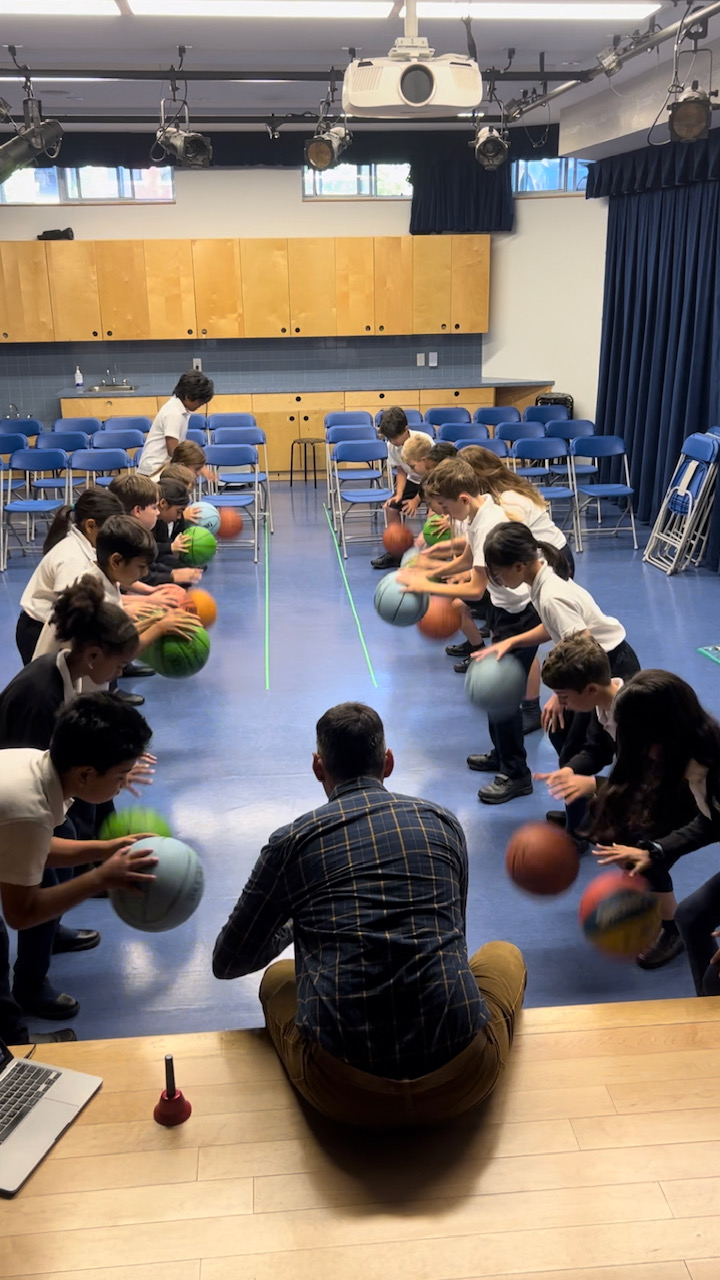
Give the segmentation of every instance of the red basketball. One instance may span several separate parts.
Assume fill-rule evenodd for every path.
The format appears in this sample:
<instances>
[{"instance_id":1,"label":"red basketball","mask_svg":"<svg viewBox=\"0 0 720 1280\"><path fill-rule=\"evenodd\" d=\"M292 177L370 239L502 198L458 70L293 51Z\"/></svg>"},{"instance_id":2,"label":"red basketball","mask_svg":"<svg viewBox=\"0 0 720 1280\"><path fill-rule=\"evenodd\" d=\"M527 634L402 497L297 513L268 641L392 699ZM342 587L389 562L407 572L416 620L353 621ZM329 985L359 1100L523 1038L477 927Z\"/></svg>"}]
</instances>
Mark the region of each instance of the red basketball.
<instances>
[{"instance_id":1,"label":"red basketball","mask_svg":"<svg viewBox=\"0 0 720 1280\"><path fill-rule=\"evenodd\" d=\"M162 597L165 604L174 607L186 608L188 598L186 589L177 584L170 583L162 586Z\"/></svg>"},{"instance_id":2,"label":"red basketball","mask_svg":"<svg viewBox=\"0 0 720 1280\"><path fill-rule=\"evenodd\" d=\"M225 540L235 538L241 534L243 527L243 519L240 513L234 508L225 507L220 509L220 524L217 533L217 537Z\"/></svg>"},{"instance_id":3,"label":"red basketball","mask_svg":"<svg viewBox=\"0 0 720 1280\"><path fill-rule=\"evenodd\" d=\"M566 890L576 879L579 869L579 857L575 843L563 828L544 822L537 821L526 824L513 833L507 846L505 858L506 870L513 882L529 893L545 896L556 895Z\"/></svg>"},{"instance_id":4,"label":"red basketball","mask_svg":"<svg viewBox=\"0 0 720 1280\"><path fill-rule=\"evenodd\" d=\"M579 909L579 918L585 937L605 954L617 959L634 960L644 950L655 942L661 927L660 908L656 895L650 891L646 881L641 877L608 870L591 881L582 896Z\"/></svg>"},{"instance_id":5,"label":"red basketball","mask_svg":"<svg viewBox=\"0 0 720 1280\"><path fill-rule=\"evenodd\" d=\"M412 531L405 525L401 523L394 523L386 527L382 539L384 547L389 554L399 559L413 544L414 539Z\"/></svg>"},{"instance_id":6,"label":"red basketball","mask_svg":"<svg viewBox=\"0 0 720 1280\"><path fill-rule=\"evenodd\" d=\"M459 607L447 598L430 595L428 609L422 618L417 624L418 630L429 639L445 640L452 636L460 627L461 615Z\"/></svg>"}]
</instances>

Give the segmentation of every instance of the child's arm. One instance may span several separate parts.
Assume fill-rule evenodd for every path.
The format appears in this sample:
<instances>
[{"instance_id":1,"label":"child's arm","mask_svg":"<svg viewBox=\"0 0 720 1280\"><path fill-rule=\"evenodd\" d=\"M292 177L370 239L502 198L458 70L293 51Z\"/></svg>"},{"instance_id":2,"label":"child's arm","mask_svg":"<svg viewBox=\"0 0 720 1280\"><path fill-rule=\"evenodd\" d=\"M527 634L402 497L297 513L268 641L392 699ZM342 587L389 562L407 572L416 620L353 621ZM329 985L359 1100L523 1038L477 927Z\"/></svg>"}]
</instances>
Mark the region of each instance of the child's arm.
<instances>
[{"instance_id":1,"label":"child's arm","mask_svg":"<svg viewBox=\"0 0 720 1280\"><path fill-rule=\"evenodd\" d=\"M405 489L407 481L407 473L399 466L395 473L395 484L393 497L383 505L387 506L392 502L401 502Z\"/></svg>"},{"instance_id":2,"label":"child's arm","mask_svg":"<svg viewBox=\"0 0 720 1280\"><path fill-rule=\"evenodd\" d=\"M416 592L448 597L452 599L459 598L470 600L475 600L481 598L487 588L487 575L484 569L473 566L467 583L456 584L443 582L437 582L423 574L417 573L413 570L403 570L397 573L397 581L408 590Z\"/></svg>"},{"instance_id":3,"label":"child's arm","mask_svg":"<svg viewBox=\"0 0 720 1280\"><path fill-rule=\"evenodd\" d=\"M495 656L498 660L515 648L534 647L551 640L551 637L543 625L539 624L538 626L526 632L510 637L488 647L473 656L475 660L481 660L490 655Z\"/></svg>"}]
</instances>

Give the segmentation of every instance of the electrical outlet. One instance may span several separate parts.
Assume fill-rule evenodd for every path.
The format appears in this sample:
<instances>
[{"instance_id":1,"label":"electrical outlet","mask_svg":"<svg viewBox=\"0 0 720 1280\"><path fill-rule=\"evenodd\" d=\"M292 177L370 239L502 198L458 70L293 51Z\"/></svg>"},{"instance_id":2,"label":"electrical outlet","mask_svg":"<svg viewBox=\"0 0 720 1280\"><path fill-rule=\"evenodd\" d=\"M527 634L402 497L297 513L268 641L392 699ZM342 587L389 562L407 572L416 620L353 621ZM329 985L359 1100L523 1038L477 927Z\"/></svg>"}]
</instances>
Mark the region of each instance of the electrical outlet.
<instances>
[{"instance_id":1,"label":"electrical outlet","mask_svg":"<svg viewBox=\"0 0 720 1280\"><path fill-rule=\"evenodd\" d=\"M201 358L194 358L192 364L193 370L198 372L202 372L202 362Z\"/></svg>"},{"instance_id":2,"label":"electrical outlet","mask_svg":"<svg viewBox=\"0 0 720 1280\"><path fill-rule=\"evenodd\" d=\"M429 366L434 368L438 366L438 352L430 352L428 356L428 362Z\"/></svg>"},{"instance_id":3,"label":"electrical outlet","mask_svg":"<svg viewBox=\"0 0 720 1280\"><path fill-rule=\"evenodd\" d=\"M416 358L416 363L418 367L425 367L425 353L417 353Z\"/></svg>"}]
</instances>

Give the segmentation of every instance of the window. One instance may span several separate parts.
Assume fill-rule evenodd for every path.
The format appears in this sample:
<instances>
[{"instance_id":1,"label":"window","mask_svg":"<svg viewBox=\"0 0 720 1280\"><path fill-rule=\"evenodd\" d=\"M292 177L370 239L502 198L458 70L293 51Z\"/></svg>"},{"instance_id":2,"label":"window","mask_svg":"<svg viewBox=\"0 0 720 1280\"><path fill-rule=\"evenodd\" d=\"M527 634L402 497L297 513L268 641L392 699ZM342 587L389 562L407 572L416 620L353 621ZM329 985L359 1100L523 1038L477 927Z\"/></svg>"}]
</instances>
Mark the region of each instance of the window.
<instances>
[{"instance_id":1,"label":"window","mask_svg":"<svg viewBox=\"0 0 720 1280\"><path fill-rule=\"evenodd\" d=\"M0 186L0 204L13 205L52 205L100 202L169 202L174 200L174 180L172 167L160 167L144 170L88 166L79 168L29 168L18 170Z\"/></svg>"},{"instance_id":2,"label":"window","mask_svg":"<svg viewBox=\"0 0 720 1280\"><path fill-rule=\"evenodd\" d=\"M410 164L377 164L363 165L341 164L330 170L319 172L308 167L303 169L303 199L325 198L346 199L411 199L413 193L409 178Z\"/></svg>"},{"instance_id":3,"label":"window","mask_svg":"<svg viewBox=\"0 0 720 1280\"><path fill-rule=\"evenodd\" d=\"M512 163L513 194L518 195L545 194L551 193L572 194L585 190L589 163L581 159L556 157L536 160L517 160Z\"/></svg>"}]
</instances>

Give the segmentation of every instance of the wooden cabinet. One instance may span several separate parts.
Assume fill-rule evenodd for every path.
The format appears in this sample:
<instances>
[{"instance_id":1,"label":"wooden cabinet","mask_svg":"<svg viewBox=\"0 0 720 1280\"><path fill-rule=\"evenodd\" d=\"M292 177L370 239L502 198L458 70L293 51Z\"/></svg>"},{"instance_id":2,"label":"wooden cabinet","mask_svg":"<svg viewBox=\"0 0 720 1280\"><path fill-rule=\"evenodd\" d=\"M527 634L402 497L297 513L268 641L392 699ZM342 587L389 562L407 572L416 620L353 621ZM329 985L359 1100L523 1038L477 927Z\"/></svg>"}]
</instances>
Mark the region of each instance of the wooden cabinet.
<instances>
[{"instance_id":1,"label":"wooden cabinet","mask_svg":"<svg viewBox=\"0 0 720 1280\"><path fill-rule=\"evenodd\" d=\"M412 333L412 307L413 257L412 240L410 236L395 237L375 237L374 245L375 333L392 335Z\"/></svg>"},{"instance_id":2,"label":"wooden cabinet","mask_svg":"<svg viewBox=\"0 0 720 1280\"><path fill-rule=\"evenodd\" d=\"M413 238L413 284L412 307L412 333L427 333L435 334L451 332L452 238L448 236L419 236Z\"/></svg>"},{"instance_id":3,"label":"wooden cabinet","mask_svg":"<svg viewBox=\"0 0 720 1280\"><path fill-rule=\"evenodd\" d=\"M491 387L484 388L460 388L422 389L419 393L419 408L424 412L433 407L445 407L458 405L468 409L472 415L477 408L494 406L495 400L495 390Z\"/></svg>"},{"instance_id":4,"label":"wooden cabinet","mask_svg":"<svg viewBox=\"0 0 720 1280\"><path fill-rule=\"evenodd\" d=\"M288 266L288 248L286 239L250 239L240 241L241 268L244 315L244 331L246 337L289 337L291 329Z\"/></svg>"},{"instance_id":5,"label":"wooden cabinet","mask_svg":"<svg viewBox=\"0 0 720 1280\"><path fill-rule=\"evenodd\" d=\"M311 337L316 336L334 336L337 331L337 316L335 274L335 243L333 239L315 238L303 238L288 240L288 255L291 332L293 336Z\"/></svg>"},{"instance_id":6,"label":"wooden cabinet","mask_svg":"<svg viewBox=\"0 0 720 1280\"><path fill-rule=\"evenodd\" d=\"M301 435L298 419L298 406L293 397L288 395L260 395L252 395L252 409L259 427L266 433L268 460L268 466L271 472L289 472L291 441Z\"/></svg>"},{"instance_id":7,"label":"wooden cabinet","mask_svg":"<svg viewBox=\"0 0 720 1280\"><path fill-rule=\"evenodd\" d=\"M131 341L146 340L151 338L143 242L138 240L95 241L99 296L103 338L117 341Z\"/></svg>"},{"instance_id":8,"label":"wooden cabinet","mask_svg":"<svg viewBox=\"0 0 720 1280\"><path fill-rule=\"evenodd\" d=\"M335 239L335 263L337 326L337 335L354 335L373 334L375 330L374 269L374 247L372 237L348 237Z\"/></svg>"},{"instance_id":9,"label":"wooden cabinet","mask_svg":"<svg viewBox=\"0 0 720 1280\"><path fill-rule=\"evenodd\" d=\"M186 240L145 240L144 253L150 332L154 340L166 340L181 339L196 335L197 329L192 251L191 242Z\"/></svg>"},{"instance_id":10,"label":"wooden cabinet","mask_svg":"<svg viewBox=\"0 0 720 1280\"><path fill-rule=\"evenodd\" d=\"M451 239L451 304L450 309L451 331L482 333L487 332L489 325L489 296L490 236L453 235Z\"/></svg>"},{"instance_id":11,"label":"wooden cabinet","mask_svg":"<svg viewBox=\"0 0 720 1280\"><path fill-rule=\"evenodd\" d=\"M216 413L227 413L252 412L252 398L251 393L245 394L219 394L214 396L207 408L208 415Z\"/></svg>"},{"instance_id":12,"label":"wooden cabinet","mask_svg":"<svg viewBox=\"0 0 720 1280\"><path fill-rule=\"evenodd\" d=\"M239 241L234 239L204 239L192 241L193 272L198 336L212 338L238 338L244 336L243 312Z\"/></svg>"},{"instance_id":13,"label":"wooden cabinet","mask_svg":"<svg viewBox=\"0 0 720 1280\"><path fill-rule=\"evenodd\" d=\"M50 241L45 244L52 308L54 337L55 341L86 341L101 340L103 336L97 273L96 247L93 241Z\"/></svg>"},{"instance_id":14,"label":"wooden cabinet","mask_svg":"<svg viewBox=\"0 0 720 1280\"><path fill-rule=\"evenodd\" d=\"M62 398L60 404L62 417L77 417L96 418L101 421L111 417L126 416L142 416L154 419L159 407L168 397L147 396L143 397L113 396L109 388L107 396L68 398Z\"/></svg>"},{"instance_id":15,"label":"wooden cabinet","mask_svg":"<svg viewBox=\"0 0 720 1280\"><path fill-rule=\"evenodd\" d=\"M44 243L35 241L19 241L0 243L0 342L51 342L54 337L52 310Z\"/></svg>"}]
</instances>

